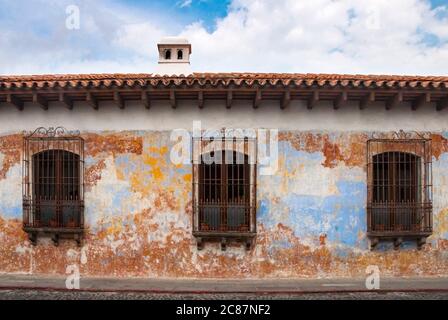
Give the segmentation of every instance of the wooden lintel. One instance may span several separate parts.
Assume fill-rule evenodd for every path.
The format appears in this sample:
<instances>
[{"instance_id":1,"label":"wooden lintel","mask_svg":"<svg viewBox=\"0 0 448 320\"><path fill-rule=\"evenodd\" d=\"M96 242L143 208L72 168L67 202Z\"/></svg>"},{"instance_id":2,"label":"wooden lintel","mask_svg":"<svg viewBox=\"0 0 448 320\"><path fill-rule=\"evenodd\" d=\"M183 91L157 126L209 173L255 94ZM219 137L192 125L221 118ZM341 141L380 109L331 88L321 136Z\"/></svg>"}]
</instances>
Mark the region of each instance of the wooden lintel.
<instances>
[{"instance_id":1,"label":"wooden lintel","mask_svg":"<svg viewBox=\"0 0 448 320\"><path fill-rule=\"evenodd\" d=\"M420 95L418 98L413 101L412 102L412 110L416 110L422 106L426 103L430 103L431 101L431 95L430 93L427 93Z\"/></svg>"},{"instance_id":2,"label":"wooden lintel","mask_svg":"<svg viewBox=\"0 0 448 320\"><path fill-rule=\"evenodd\" d=\"M366 108L371 104L375 102L375 97L376 99L375 92L372 91L369 93L360 100L359 108L362 110Z\"/></svg>"},{"instance_id":3,"label":"wooden lintel","mask_svg":"<svg viewBox=\"0 0 448 320\"><path fill-rule=\"evenodd\" d=\"M436 107L437 111L441 111L442 110L448 108L448 97L446 97L438 101Z\"/></svg>"},{"instance_id":4,"label":"wooden lintel","mask_svg":"<svg viewBox=\"0 0 448 320\"><path fill-rule=\"evenodd\" d=\"M43 97L38 95L37 93L33 93L33 102L34 104L38 104L43 110L48 110L48 101L43 98Z\"/></svg>"},{"instance_id":5,"label":"wooden lintel","mask_svg":"<svg viewBox=\"0 0 448 320\"><path fill-rule=\"evenodd\" d=\"M142 91L141 94L141 102L145 107L146 109L150 109L150 100L147 92L146 91Z\"/></svg>"},{"instance_id":6,"label":"wooden lintel","mask_svg":"<svg viewBox=\"0 0 448 320\"><path fill-rule=\"evenodd\" d=\"M176 96L174 90L170 90L170 103L172 108L175 109L177 106Z\"/></svg>"},{"instance_id":7,"label":"wooden lintel","mask_svg":"<svg viewBox=\"0 0 448 320\"><path fill-rule=\"evenodd\" d=\"M262 99L261 91L259 90L257 90L255 94L255 96L253 102L253 108L256 109L259 107Z\"/></svg>"},{"instance_id":8,"label":"wooden lintel","mask_svg":"<svg viewBox=\"0 0 448 320\"><path fill-rule=\"evenodd\" d=\"M198 106L201 110L204 106L204 102L203 93L204 92L200 91L198 93Z\"/></svg>"},{"instance_id":9,"label":"wooden lintel","mask_svg":"<svg viewBox=\"0 0 448 320\"><path fill-rule=\"evenodd\" d=\"M386 109L389 110L390 110L403 101L403 96L402 92L397 92L393 97L386 101Z\"/></svg>"},{"instance_id":10,"label":"wooden lintel","mask_svg":"<svg viewBox=\"0 0 448 320\"><path fill-rule=\"evenodd\" d=\"M333 101L333 108L336 110L342 107L347 104L347 100L348 100L347 96L348 96L346 91L343 91L338 97L337 99Z\"/></svg>"},{"instance_id":11,"label":"wooden lintel","mask_svg":"<svg viewBox=\"0 0 448 320\"><path fill-rule=\"evenodd\" d=\"M230 109L232 105L233 101L233 91L229 90L227 93L226 106L227 109Z\"/></svg>"},{"instance_id":12,"label":"wooden lintel","mask_svg":"<svg viewBox=\"0 0 448 320\"><path fill-rule=\"evenodd\" d=\"M94 97L93 97L92 93L88 92L87 91L86 97L86 101L93 109L97 110L99 109L99 105L97 99Z\"/></svg>"},{"instance_id":13,"label":"wooden lintel","mask_svg":"<svg viewBox=\"0 0 448 320\"><path fill-rule=\"evenodd\" d=\"M61 92L60 94L59 92L59 102L64 105L67 109L72 110L74 105L73 101L67 97L67 95Z\"/></svg>"},{"instance_id":14,"label":"wooden lintel","mask_svg":"<svg viewBox=\"0 0 448 320\"><path fill-rule=\"evenodd\" d=\"M124 109L125 107L125 103L122 97L118 91L114 91L113 97L114 101L114 102L120 109Z\"/></svg>"},{"instance_id":15,"label":"wooden lintel","mask_svg":"<svg viewBox=\"0 0 448 320\"><path fill-rule=\"evenodd\" d=\"M284 109L288 107L290 103L291 99L290 91L288 90L284 92L282 100L280 105L281 109Z\"/></svg>"},{"instance_id":16,"label":"wooden lintel","mask_svg":"<svg viewBox=\"0 0 448 320\"><path fill-rule=\"evenodd\" d=\"M20 99L16 97L11 94L7 94L7 103L14 105L18 110L22 111L24 107L24 102Z\"/></svg>"},{"instance_id":17,"label":"wooden lintel","mask_svg":"<svg viewBox=\"0 0 448 320\"><path fill-rule=\"evenodd\" d=\"M307 108L311 110L311 109L315 107L319 100L319 93L316 89L314 92L313 90L312 96L308 99L307 104Z\"/></svg>"}]
</instances>

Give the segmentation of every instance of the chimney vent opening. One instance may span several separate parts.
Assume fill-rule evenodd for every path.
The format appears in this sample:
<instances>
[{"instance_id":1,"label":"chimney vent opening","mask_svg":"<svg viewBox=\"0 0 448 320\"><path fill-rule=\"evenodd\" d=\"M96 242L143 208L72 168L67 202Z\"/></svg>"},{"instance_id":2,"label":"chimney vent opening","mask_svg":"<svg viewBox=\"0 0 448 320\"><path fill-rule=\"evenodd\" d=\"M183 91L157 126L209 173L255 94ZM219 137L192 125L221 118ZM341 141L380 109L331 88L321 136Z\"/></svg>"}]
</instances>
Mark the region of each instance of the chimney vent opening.
<instances>
[{"instance_id":1,"label":"chimney vent opening","mask_svg":"<svg viewBox=\"0 0 448 320\"><path fill-rule=\"evenodd\" d=\"M171 60L171 50L169 49L168 48L165 52L165 59L167 60Z\"/></svg>"}]
</instances>

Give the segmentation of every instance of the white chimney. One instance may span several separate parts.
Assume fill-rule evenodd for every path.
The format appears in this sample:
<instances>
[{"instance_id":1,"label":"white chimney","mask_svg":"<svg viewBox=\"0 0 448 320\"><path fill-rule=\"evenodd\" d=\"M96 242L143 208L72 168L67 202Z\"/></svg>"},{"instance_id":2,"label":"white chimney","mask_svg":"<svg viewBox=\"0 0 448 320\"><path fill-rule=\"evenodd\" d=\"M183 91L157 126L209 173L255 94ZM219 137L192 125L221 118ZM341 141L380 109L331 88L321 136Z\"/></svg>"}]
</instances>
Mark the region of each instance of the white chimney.
<instances>
[{"instance_id":1,"label":"white chimney","mask_svg":"<svg viewBox=\"0 0 448 320\"><path fill-rule=\"evenodd\" d=\"M158 44L159 57L158 66L156 70L156 74L162 75L177 76L182 75L187 76L192 74L190 63L190 56L192 52L190 44L187 39L176 37L167 37L160 40Z\"/></svg>"}]
</instances>

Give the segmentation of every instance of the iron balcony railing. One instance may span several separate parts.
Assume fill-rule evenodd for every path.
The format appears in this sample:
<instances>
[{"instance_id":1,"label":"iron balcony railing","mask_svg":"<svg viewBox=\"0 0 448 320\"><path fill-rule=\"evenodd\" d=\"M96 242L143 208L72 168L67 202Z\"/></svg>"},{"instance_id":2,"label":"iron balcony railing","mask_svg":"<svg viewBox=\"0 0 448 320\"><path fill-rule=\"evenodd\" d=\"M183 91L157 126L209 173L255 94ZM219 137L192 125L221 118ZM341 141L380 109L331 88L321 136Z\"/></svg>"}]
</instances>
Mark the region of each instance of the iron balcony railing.
<instances>
[{"instance_id":1,"label":"iron balcony railing","mask_svg":"<svg viewBox=\"0 0 448 320\"><path fill-rule=\"evenodd\" d=\"M244 201L223 202L213 201L200 201L196 209L199 214L199 223L197 231L204 232L256 232L251 226L251 217L255 216L255 207Z\"/></svg>"},{"instance_id":2,"label":"iron balcony railing","mask_svg":"<svg viewBox=\"0 0 448 320\"><path fill-rule=\"evenodd\" d=\"M84 205L83 201L75 200L46 200L42 199L37 201L29 200L24 200L23 206L24 212L24 228L29 229L35 229L39 228L50 229L84 229L84 224L83 215Z\"/></svg>"},{"instance_id":3,"label":"iron balcony railing","mask_svg":"<svg viewBox=\"0 0 448 320\"><path fill-rule=\"evenodd\" d=\"M375 202L369 203L367 207L368 227L367 231L369 235L387 236L400 235L404 235L408 234L413 235L426 235L432 233L432 203L430 202L421 203L409 202L399 202L385 201L383 202Z\"/></svg>"}]
</instances>

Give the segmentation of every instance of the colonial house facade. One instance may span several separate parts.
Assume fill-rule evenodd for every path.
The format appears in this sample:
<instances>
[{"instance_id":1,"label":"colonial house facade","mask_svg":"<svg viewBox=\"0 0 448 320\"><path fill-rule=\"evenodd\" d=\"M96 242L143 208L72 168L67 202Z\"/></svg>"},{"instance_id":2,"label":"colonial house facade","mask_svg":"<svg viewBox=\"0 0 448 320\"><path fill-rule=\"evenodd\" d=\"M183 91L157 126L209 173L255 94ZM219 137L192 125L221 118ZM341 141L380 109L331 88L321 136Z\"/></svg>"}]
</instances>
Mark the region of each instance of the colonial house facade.
<instances>
[{"instance_id":1,"label":"colonial house facade","mask_svg":"<svg viewBox=\"0 0 448 320\"><path fill-rule=\"evenodd\" d=\"M190 69L191 45L184 39L168 38L159 43L159 66L156 74L90 74L23 76L0 76L0 273L65 274L69 265L76 265L83 276L97 276L189 278L266 278L347 277L365 275L366 266L377 265L382 275L399 276L448 276L448 77L312 74L194 73Z\"/></svg>"}]
</instances>

